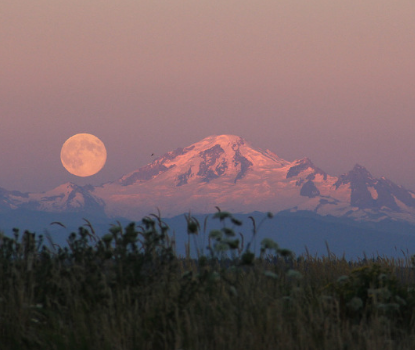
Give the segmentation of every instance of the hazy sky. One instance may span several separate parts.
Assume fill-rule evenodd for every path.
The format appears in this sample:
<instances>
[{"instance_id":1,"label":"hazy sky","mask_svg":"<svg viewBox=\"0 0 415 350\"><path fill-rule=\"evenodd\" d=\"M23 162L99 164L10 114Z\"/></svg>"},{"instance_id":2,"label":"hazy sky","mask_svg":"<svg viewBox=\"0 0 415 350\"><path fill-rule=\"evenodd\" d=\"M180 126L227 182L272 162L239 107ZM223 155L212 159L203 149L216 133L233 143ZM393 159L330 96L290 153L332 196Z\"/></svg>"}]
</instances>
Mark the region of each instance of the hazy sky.
<instances>
[{"instance_id":1,"label":"hazy sky","mask_svg":"<svg viewBox=\"0 0 415 350\"><path fill-rule=\"evenodd\" d=\"M69 181L79 184L98 184L113 180L152 161L151 154L160 155L167 151L186 146L212 134L236 134L248 139L256 146L269 149L290 161L307 156L317 165L333 176L348 172L358 162L378 177L385 176L410 189L415 189L415 0L409 0L129 0L2 0L0 4L0 187L25 191L43 191ZM108 155L107 164L99 174L84 180L71 175L62 166L59 157L61 147L65 140L76 133L93 133L106 144Z\"/></svg>"}]
</instances>

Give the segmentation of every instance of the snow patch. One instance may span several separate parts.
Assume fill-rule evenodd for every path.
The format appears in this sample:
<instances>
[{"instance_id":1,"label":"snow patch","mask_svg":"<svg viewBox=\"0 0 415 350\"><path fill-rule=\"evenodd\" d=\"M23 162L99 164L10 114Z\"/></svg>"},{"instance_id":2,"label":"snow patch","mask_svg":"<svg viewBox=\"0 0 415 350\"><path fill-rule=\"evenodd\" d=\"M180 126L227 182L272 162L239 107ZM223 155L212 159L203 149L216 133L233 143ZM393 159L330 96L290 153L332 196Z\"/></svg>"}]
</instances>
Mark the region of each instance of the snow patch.
<instances>
[{"instance_id":1,"label":"snow patch","mask_svg":"<svg viewBox=\"0 0 415 350\"><path fill-rule=\"evenodd\" d=\"M368 187L368 189L373 199L376 200L378 199L378 193L374 187Z\"/></svg>"},{"instance_id":2,"label":"snow patch","mask_svg":"<svg viewBox=\"0 0 415 350\"><path fill-rule=\"evenodd\" d=\"M82 207L85 203L83 195L80 193L76 193L75 197L71 200L71 206L75 208L78 207Z\"/></svg>"}]
</instances>

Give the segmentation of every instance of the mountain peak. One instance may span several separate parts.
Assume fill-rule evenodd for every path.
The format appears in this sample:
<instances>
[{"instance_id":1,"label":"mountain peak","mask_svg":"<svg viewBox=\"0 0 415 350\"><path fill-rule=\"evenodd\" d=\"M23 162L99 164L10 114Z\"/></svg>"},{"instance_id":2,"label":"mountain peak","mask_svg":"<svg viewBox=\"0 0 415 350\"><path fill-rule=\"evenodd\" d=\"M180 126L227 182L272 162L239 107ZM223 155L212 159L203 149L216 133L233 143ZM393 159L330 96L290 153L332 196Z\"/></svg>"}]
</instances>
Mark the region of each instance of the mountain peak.
<instances>
[{"instance_id":1,"label":"mountain peak","mask_svg":"<svg viewBox=\"0 0 415 350\"><path fill-rule=\"evenodd\" d=\"M220 135L211 135L205 138L198 142L199 143L208 142L217 143L221 144L221 143L238 142L245 143L246 141L241 137L236 135L228 134L222 134Z\"/></svg>"},{"instance_id":2,"label":"mountain peak","mask_svg":"<svg viewBox=\"0 0 415 350\"><path fill-rule=\"evenodd\" d=\"M364 167L359 164L356 164L353 168L352 170L347 173L340 176L339 176L338 180L335 184L337 188L345 184L349 184L353 187L358 186L358 184L367 185L373 185L375 181L370 172Z\"/></svg>"},{"instance_id":3,"label":"mountain peak","mask_svg":"<svg viewBox=\"0 0 415 350\"><path fill-rule=\"evenodd\" d=\"M368 170L363 166L357 163L356 163L352 170L352 171L357 172L361 172L368 173L370 174Z\"/></svg>"},{"instance_id":4,"label":"mountain peak","mask_svg":"<svg viewBox=\"0 0 415 350\"><path fill-rule=\"evenodd\" d=\"M197 142L190 146L191 147L193 146L199 149L209 149L215 145L219 145L227 154L229 150L235 149L240 147L238 146L246 145L252 148L251 144L241 137L236 135L223 134L221 135L212 135L205 138L198 142Z\"/></svg>"},{"instance_id":5,"label":"mountain peak","mask_svg":"<svg viewBox=\"0 0 415 350\"><path fill-rule=\"evenodd\" d=\"M315 166L311 160L307 157L304 158L296 161L295 161L293 166L291 167L287 173L286 178L288 179L292 177L298 176L301 173L309 168L313 170L313 173L309 174L307 178L309 180L313 180L317 174L319 174L323 176L325 180L327 179L327 175L324 171L319 168L315 167Z\"/></svg>"},{"instance_id":6,"label":"mountain peak","mask_svg":"<svg viewBox=\"0 0 415 350\"><path fill-rule=\"evenodd\" d=\"M136 170L124 176L117 181L108 183L94 191L94 195L108 199L106 209L114 215L118 215L119 211L137 212L137 207L143 208L157 206L168 212L176 213L181 208L185 211L192 209L196 212L203 212L216 205L232 203L238 211L238 202L248 203L258 201L263 208L269 207L268 198L275 191L273 185L284 178L288 169L293 163L280 158L270 151L254 147L247 141L240 136L227 134L209 136L184 148L178 148L159 157L151 163ZM255 188L256 194L250 199L249 194ZM171 198L176 199L170 203Z\"/></svg>"},{"instance_id":7,"label":"mountain peak","mask_svg":"<svg viewBox=\"0 0 415 350\"><path fill-rule=\"evenodd\" d=\"M364 167L359 164L356 164L352 170L348 173L348 175L356 179L358 178L359 179L369 181L367 180L371 181L374 180L372 174Z\"/></svg>"},{"instance_id":8,"label":"mountain peak","mask_svg":"<svg viewBox=\"0 0 415 350\"><path fill-rule=\"evenodd\" d=\"M254 148L251 143L239 136L228 134L211 135L185 148L179 148L173 151L167 153L156 159L151 163L122 177L117 182L124 186L127 186L144 182L157 178L162 175L166 178L170 176L174 176L176 186L182 186L195 181L209 182L220 177L225 177L232 178L234 183L242 178L255 166L264 166L266 163L269 166L283 166L289 163L269 151L264 151L258 148Z\"/></svg>"}]
</instances>

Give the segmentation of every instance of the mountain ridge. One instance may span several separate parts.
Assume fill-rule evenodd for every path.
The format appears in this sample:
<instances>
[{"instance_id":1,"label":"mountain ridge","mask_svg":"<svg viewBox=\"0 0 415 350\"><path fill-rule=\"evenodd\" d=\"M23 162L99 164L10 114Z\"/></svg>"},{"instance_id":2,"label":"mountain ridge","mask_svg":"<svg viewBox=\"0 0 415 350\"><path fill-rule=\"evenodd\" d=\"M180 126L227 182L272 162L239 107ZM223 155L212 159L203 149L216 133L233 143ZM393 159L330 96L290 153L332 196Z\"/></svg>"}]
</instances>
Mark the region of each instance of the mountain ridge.
<instances>
[{"instance_id":1,"label":"mountain ridge","mask_svg":"<svg viewBox=\"0 0 415 350\"><path fill-rule=\"evenodd\" d=\"M387 219L409 222L415 225L415 192L406 189L385 178L375 179L366 168L358 164L350 171L339 176L332 176L316 166L307 157L290 162L281 158L273 152L252 146L250 142L236 135L213 135L191 145L168 152L157 158L151 163L137 169L113 181L97 186L81 186L71 183L63 184L51 190L40 193L25 193L0 189L0 211L23 208L37 211L103 213L110 217L125 217L133 220L137 220L159 208L163 216L170 217L190 211L196 214L213 213L216 205L225 210L237 213L246 213L254 211L274 212L287 211L293 212L306 210L324 216L346 217L358 221L381 221Z\"/></svg>"}]
</instances>

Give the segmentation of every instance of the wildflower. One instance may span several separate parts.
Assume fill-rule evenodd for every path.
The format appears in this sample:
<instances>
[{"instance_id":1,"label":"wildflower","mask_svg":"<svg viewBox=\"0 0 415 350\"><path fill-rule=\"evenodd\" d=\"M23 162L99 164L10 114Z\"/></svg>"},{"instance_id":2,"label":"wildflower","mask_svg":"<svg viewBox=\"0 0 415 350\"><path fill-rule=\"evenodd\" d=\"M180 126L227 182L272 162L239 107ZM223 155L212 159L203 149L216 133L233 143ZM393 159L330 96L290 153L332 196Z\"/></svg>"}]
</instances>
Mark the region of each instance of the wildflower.
<instances>
[{"instance_id":1,"label":"wildflower","mask_svg":"<svg viewBox=\"0 0 415 350\"><path fill-rule=\"evenodd\" d=\"M363 302L361 298L357 297L353 297L347 304L348 307L355 311L357 311L363 307Z\"/></svg>"},{"instance_id":2,"label":"wildflower","mask_svg":"<svg viewBox=\"0 0 415 350\"><path fill-rule=\"evenodd\" d=\"M341 283L347 281L349 278L349 276L345 275L343 275L341 276L337 279L338 284L339 283Z\"/></svg>"},{"instance_id":3,"label":"wildflower","mask_svg":"<svg viewBox=\"0 0 415 350\"><path fill-rule=\"evenodd\" d=\"M263 272L264 275L271 278L276 279L278 279L278 275L271 271L267 270Z\"/></svg>"},{"instance_id":4,"label":"wildflower","mask_svg":"<svg viewBox=\"0 0 415 350\"><path fill-rule=\"evenodd\" d=\"M266 238L261 241L261 251L265 251L267 249L272 249L277 250L278 248L278 244L271 239L267 238Z\"/></svg>"},{"instance_id":5,"label":"wildflower","mask_svg":"<svg viewBox=\"0 0 415 350\"><path fill-rule=\"evenodd\" d=\"M290 269L287 273L287 277L294 279L297 279L298 280L303 278L303 276L300 272L296 270Z\"/></svg>"},{"instance_id":6,"label":"wildflower","mask_svg":"<svg viewBox=\"0 0 415 350\"><path fill-rule=\"evenodd\" d=\"M209 237L213 239L220 240L222 237L222 232L219 230L212 230L211 232L210 230Z\"/></svg>"}]
</instances>

